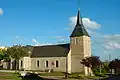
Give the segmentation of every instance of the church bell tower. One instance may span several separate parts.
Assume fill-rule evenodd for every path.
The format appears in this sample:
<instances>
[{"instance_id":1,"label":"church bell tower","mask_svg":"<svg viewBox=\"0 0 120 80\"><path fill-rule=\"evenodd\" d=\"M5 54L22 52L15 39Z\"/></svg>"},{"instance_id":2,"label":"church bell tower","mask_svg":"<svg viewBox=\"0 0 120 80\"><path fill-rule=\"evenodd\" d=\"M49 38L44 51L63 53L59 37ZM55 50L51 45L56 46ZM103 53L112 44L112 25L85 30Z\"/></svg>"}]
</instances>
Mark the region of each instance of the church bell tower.
<instances>
[{"instance_id":1,"label":"church bell tower","mask_svg":"<svg viewBox=\"0 0 120 80\"><path fill-rule=\"evenodd\" d=\"M90 37L83 24L82 19L80 15L80 10L78 10L77 19L77 21L74 29L71 35L70 36L70 44L71 58L71 72L74 72L72 73L77 72L84 72L85 74L85 68L80 62L82 58L83 60L83 58L91 56L91 42Z\"/></svg>"}]
</instances>

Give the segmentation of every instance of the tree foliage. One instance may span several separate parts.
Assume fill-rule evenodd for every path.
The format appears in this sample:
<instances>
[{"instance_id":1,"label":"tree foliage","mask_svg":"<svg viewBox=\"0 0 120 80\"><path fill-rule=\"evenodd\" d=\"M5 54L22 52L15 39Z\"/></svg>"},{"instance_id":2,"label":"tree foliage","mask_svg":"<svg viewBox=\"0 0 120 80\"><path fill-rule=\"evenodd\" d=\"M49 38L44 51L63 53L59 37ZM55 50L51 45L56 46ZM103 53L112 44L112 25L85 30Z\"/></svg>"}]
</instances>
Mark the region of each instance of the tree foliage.
<instances>
[{"instance_id":1,"label":"tree foliage","mask_svg":"<svg viewBox=\"0 0 120 80\"><path fill-rule=\"evenodd\" d=\"M14 46L7 48L6 54L7 53L10 57L10 58L14 59L16 63L16 71L18 67L18 62L20 59L28 54L28 52L26 52L24 47L20 45L14 45Z\"/></svg>"},{"instance_id":2,"label":"tree foliage","mask_svg":"<svg viewBox=\"0 0 120 80\"><path fill-rule=\"evenodd\" d=\"M112 60L109 64L110 69L114 69L116 74L117 73L120 71L120 59L116 58L117 59Z\"/></svg>"},{"instance_id":3,"label":"tree foliage","mask_svg":"<svg viewBox=\"0 0 120 80\"><path fill-rule=\"evenodd\" d=\"M92 57L87 57L84 59L82 59L81 64L82 64L87 67L92 67L90 68L99 67L101 65L101 61L100 61L99 57L95 56L90 56Z\"/></svg>"},{"instance_id":4,"label":"tree foliage","mask_svg":"<svg viewBox=\"0 0 120 80\"><path fill-rule=\"evenodd\" d=\"M6 53L6 48L2 49L1 47L0 50L0 60L9 61L10 59L9 55Z\"/></svg>"},{"instance_id":5,"label":"tree foliage","mask_svg":"<svg viewBox=\"0 0 120 80\"><path fill-rule=\"evenodd\" d=\"M0 48L0 60L3 60L4 56L3 51L4 50Z\"/></svg>"},{"instance_id":6,"label":"tree foliage","mask_svg":"<svg viewBox=\"0 0 120 80\"><path fill-rule=\"evenodd\" d=\"M16 60L18 60L25 56L26 54L27 56L27 52L25 52L25 50L23 46L19 45L14 45L14 46L7 48L6 54L7 53L9 56L10 54L10 57Z\"/></svg>"}]
</instances>

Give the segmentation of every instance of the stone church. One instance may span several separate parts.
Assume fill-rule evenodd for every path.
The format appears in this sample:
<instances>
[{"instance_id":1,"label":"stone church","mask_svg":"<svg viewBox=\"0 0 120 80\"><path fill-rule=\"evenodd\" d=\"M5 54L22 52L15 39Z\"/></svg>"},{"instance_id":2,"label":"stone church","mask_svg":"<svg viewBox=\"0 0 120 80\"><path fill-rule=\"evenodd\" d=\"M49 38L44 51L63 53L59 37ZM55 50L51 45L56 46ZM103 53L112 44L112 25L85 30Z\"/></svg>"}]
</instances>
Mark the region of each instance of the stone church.
<instances>
[{"instance_id":1,"label":"stone church","mask_svg":"<svg viewBox=\"0 0 120 80\"><path fill-rule=\"evenodd\" d=\"M20 60L19 61L19 69L29 70L42 71L48 70L52 70L60 72L65 72L67 71L69 73L80 72L84 72L86 75L88 70L80 63L81 59L83 59L83 58L91 56L91 42L90 37L83 24L82 19L80 15L80 10L78 10L77 19L77 21L72 33L71 32L70 39L70 43L54 45L35 46L29 47L32 48L28 51L29 55L29 56L24 57Z\"/></svg>"}]
</instances>

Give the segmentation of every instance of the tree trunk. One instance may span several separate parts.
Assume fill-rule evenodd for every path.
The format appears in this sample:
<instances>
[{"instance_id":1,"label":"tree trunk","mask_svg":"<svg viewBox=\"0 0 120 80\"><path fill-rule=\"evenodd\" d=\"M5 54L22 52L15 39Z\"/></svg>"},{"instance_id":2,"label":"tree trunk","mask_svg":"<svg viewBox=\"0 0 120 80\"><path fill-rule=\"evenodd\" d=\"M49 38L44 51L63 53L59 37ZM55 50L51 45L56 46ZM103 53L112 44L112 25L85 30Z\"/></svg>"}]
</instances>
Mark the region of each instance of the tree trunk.
<instances>
[{"instance_id":1,"label":"tree trunk","mask_svg":"<svg viewBox=\"0 0 120 80\"><path fill-rule=\"evenodd\" d=\"M99 69L100 73L101 75L101 65Z\"/></svg>"},{"instance_id":2,"label":"tree trunk","mask_svg":"<svg viewBox=\"0 0 120 80\"><path fill-rule=\"evenodd\" d=\"M90 75L89 66L88 68L87 66L87 72L90 77Z\"/></svg>"},{"instance_id":3,"label":"tree trunk","mask_svg":"<svg viewBox=\"0 0 120 80\"><path fill-rule=\"evenodd\" d=\"M114 69L114 73L116 74L116 69Z\"/></svg>"},{"instance_id":4,"label":"tree trunk","mask_svg":"<svg viewBox=\"0 0 120 80\"><path fill-rule=\"evenodd\" d=\"M18 69L18 60L16 60L16 73Z\"/></svg>"}]
</instances>

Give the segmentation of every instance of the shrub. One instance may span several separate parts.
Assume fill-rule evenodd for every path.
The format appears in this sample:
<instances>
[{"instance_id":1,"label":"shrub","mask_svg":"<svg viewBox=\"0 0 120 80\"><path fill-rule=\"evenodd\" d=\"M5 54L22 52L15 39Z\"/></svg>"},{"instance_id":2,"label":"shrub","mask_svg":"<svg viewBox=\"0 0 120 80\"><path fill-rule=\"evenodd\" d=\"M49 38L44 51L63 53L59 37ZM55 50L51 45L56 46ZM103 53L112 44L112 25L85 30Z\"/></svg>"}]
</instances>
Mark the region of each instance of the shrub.
<instances>
[{"instance_id":1,"label":"shrub","mask_svg":"<svg viewBox=\"0 0 120 80\"><path fill-rule=\"evenodd\" d=\"M73 74L69 75L69 78L80 79L84 79L84 76L82 76L78 74Z\"/></svg>"},{"instance_id":2,"label":"shrub","mask_svg":"<svg viewBox=\"0 0 120 80\"><path fill-rule=\"evenodd\" d=\"M7 70L7 69L0 67L0 70Z\"/></svg>"}]
</instances>

